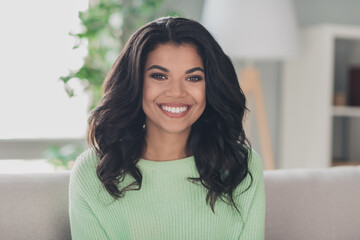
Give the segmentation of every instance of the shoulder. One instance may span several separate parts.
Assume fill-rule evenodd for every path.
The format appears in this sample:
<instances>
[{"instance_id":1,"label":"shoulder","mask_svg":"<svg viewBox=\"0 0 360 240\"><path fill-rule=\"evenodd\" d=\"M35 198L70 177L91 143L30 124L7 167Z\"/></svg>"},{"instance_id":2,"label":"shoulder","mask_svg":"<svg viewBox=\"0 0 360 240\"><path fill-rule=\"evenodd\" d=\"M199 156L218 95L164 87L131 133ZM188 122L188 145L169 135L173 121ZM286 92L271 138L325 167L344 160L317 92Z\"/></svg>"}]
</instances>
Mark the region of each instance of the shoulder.
<instances>
[{"instance_id":1,"label":"shoulder","mask_svg":"<svg viewBox=\"0 0 360 240\"><path fill-rule=\"evenodd\" d=\"M95 149L91 148L89 148L86 150L78 156L76 160L73 168L73 172L75 172L85 170L90 168L91 169L95 167L95 169L100 160L99 157L96 152Z\"/></svg>"},{"instance_id":2,"label":"shoulder","mask_svg":"<svg viewBox=\"0 0 360 240\"><path fill-rule=\"evenodd\" d=\"M253 149L249 149L248 160L248 173L241 183L239 185L236 192L240 195L253 195L260 187L261 189L264 184L263 173L263 168L262 161L258 153Z\"/></svg>"},{"instance_id":3,"label":"shoulder","mask_svg":"<svg viewBox=\"0 0 360 240\"><path fill-rule=\"evenodd\" d=\"M253 149L252 148L249 152L248 167L251 174L256 175L262 175L263 173L263 167L262 160L257 152Z\"/></svg>"},{"instance_id":4,"label":"shoulder","mask_svg":"<svg viewBox=\"0 0 360 240\"><path fill-rule=\"evenodd\" d=\"M256 188L260 185L263 185L263 167L262 160L258 153L253 149L251 149L251 151L249 153L248 164L248 168L249 172L246 178L247 178L250 184L249 185L251 184L250 188Z\"/></svg>"},{"instance_id":5,"label":"shoulder","mask_svg":"<svg viewBox=\"0 0 360 240\"><path fill-rule=\"evenodd\" d=\"M265 203L264 183L263 172L262 161L259 155L255 150L251 149L251 152L249 149L248 168L249 173L247 175L235 190L235 201L239 207L240 211L244 214L245 218L247 217L252 206L259 204L261 205Z\"/></svg>"},{"instance_id":6,"label":"shoulder","mask_svg":"<svg viewBox=\"0 0 360 240\"><path fill-rule=\"evenodd\" d=\"M79 155L76 160L70 176L70 187L74 187L85 190L94 186L94 184L98 185L99 181L96 172L96 167L100 160L94 148L89 148Z\"/></svg>"}]
</instances>

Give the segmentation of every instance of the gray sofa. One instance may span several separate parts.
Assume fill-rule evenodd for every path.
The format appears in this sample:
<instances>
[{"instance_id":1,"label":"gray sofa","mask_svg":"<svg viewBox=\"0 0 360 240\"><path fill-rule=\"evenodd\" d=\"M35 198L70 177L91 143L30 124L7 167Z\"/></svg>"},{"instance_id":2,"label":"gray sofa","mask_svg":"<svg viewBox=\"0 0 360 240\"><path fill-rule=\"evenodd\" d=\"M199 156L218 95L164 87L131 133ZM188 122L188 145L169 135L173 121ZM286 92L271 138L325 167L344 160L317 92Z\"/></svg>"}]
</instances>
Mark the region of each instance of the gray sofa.
<instances>
[{"instance_id":1,"label":"gray sofa","mask_svg":"<svg viewBox=\"0 0 360 240\"><path fill-rule=\"evenodd\" d=\"M311 170L300 169L296 170L285 170L265 171L266 197L267 204L265 236L267 240L295 240L299 239L324 240L360 240L360 167L336 167L327 169ZM0 240L66 240L71 238L70 233L68 215L68 190L69 172L57 172L59 173L35 174L0 174Z\"/></svg>"}]
</instances>

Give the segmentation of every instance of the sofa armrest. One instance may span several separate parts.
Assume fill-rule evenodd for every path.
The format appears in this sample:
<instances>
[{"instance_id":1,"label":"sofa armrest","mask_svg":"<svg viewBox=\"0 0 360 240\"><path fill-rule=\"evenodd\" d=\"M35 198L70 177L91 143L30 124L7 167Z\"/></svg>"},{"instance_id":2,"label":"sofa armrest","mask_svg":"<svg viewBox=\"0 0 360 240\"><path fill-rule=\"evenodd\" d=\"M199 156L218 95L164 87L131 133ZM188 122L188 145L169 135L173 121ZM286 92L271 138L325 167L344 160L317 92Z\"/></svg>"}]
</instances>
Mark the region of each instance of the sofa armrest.
<instances>
[{"instance_id":1,"label":"sofa armrest","mask_svg":"<svg viewBox=\"0 0 360 240\"><path fill-rule=\"evenodd\" d=\"M266 240L300 240L307 239L318 240L359 239L360 235L360 166L358 167L336 167L324 169L305 169L265 171L264 175L266 192Z\"/></svg>"},{"instance_id":2,"label":"sofa armrest","mask_svg":"<svg viewBox=\"0 0 360 240\"><path fill-rule=\"evenodd\" d=\"M65 170L65 172L26 174L0 174L0 239L13 240L25 239L28 240L37 240L41 239L62 240L71 239L70 234L68 211L68 187L70 172Z\"/></svg>"}]
</instances>

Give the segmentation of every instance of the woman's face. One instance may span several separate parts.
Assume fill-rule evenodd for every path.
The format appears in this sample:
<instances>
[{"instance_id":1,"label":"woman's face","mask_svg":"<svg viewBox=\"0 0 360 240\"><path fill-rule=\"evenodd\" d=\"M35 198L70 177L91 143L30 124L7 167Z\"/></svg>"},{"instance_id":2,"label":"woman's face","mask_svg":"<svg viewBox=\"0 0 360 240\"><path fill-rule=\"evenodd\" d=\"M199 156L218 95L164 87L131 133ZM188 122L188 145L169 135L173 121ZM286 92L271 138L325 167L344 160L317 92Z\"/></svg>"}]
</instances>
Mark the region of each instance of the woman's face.
<instances>
[{"instance_id":1,"label":"woman's face","mask_svg":"<svg viewBox=\"0 0 360 240\"><path fill-rule=\"evenodd\" d=\"M205 108L206 103L205 88L205 78L203 62L196 49L193 45L187 44L176 45L172 44L161 44L148 54L145 65L144 74L143 99L142 106L146 116L146 125L147 131L151 130L160 131L168 133L189 133L192 125L201 115Z\"/></svg>"}]
</instances>

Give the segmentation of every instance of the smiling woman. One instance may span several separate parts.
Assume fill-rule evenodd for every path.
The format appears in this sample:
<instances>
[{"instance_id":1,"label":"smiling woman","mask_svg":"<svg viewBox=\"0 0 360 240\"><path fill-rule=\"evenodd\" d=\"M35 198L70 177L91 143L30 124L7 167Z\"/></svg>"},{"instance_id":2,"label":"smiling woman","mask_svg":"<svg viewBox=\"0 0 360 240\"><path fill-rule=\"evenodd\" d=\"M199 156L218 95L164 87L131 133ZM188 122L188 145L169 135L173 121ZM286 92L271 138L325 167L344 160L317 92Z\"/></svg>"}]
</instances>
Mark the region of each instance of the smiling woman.
<instances>
[{"instance_id":1,"label":"smiling woman","mask_svg":"<svg viewBox=\"0 0 360 240\"><path fill-rule=\"evenodd\" d=\"M89 119L88 140L90 148L77 158L70 180L70 218L72 239L210 239L234 239L259 240L264 238L265 205L264 186L261 161L247 139L243 127L244 115L247 109L245 97L239 85L235 71L231 62L211 35L202 25L189 19L167 17L155 20L137 30L129 40L104 81L103 89L104 94L98 106L93 110Z\"/></svg>"},{"instance_id":2,"label":"smiling woman","mask_svg":"<svg viewBox=\"0 0 360 240\"><path fill-rule=\"evenodd\" d=\"M170 160L182 158L187 156L186 141L190 133L191 127L204 111L206 103L205 94L205 75L202 60L198 53L194 45L186 44L179 45L171 44L159 44L153 51L148 54L145 67L143 93L142 107L146 116L145 125L147 129L146 139L147 147L143 155L144 158L154 160Z\"/></svg>"}]
</instances>

